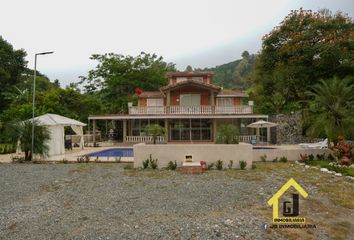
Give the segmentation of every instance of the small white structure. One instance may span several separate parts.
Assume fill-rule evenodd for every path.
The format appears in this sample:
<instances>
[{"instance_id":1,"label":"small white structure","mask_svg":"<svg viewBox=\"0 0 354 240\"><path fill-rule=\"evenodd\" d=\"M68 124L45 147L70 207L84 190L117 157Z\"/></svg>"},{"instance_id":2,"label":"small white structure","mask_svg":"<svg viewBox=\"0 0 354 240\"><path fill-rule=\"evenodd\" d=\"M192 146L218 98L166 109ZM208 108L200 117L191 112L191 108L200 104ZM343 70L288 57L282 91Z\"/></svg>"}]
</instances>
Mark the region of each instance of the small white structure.
<instances>
[{"instance_id":1,"label":"small white structure","mask_svg":"<svg viewBox=\"0 0 354 240\"><path fill-rule=\"evenodd\" d=\"M50 133L50 139L47 143L49 147L48 155L50 156L54 155L63 154L65 153L64 126L70 126L76 134L80 136L80 148L83 149L84 145L83 130L83 126L87 125L76 120L65 117L60 115L54 114L44 114L33 119L40 125L47 127Z\"/></svg>"}]
</instances>

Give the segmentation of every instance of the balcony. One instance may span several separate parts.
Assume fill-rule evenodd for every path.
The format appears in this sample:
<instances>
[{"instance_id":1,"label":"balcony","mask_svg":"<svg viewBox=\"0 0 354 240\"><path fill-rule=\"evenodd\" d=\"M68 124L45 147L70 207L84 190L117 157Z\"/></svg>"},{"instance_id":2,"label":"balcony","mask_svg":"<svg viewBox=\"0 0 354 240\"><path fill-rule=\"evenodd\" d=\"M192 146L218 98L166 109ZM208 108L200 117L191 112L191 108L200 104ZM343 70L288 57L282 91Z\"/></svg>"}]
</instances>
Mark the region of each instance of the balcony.
<instances>
[{"instance_id":1,"label":"balcony","mask_svg":"<svg viewBox=\"0 0 354 240\"><path fill-rule=\"evenodd\" d=\"M230 106L218 106L202 105L200 106L169 106L139 107L135 106L133 107L129 107L129 114L134 115L199 115L209 115L214 114L212 115L235 114L253 114L253 107L248 105Z\"/></svg>"}]
</instances>

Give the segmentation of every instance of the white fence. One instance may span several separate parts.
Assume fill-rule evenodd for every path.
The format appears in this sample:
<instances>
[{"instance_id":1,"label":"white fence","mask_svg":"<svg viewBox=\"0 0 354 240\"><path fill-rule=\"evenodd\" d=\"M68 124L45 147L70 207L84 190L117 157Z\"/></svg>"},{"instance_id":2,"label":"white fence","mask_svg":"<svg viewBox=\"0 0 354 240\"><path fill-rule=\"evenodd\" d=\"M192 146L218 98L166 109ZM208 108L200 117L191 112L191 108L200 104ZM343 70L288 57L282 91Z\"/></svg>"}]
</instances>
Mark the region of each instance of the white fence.
<instances>
[{"instance_id":1,"label":"white fence","mask_svg":"<svg viewBox=\"0 0 354 240\"><path fill-rule=\"evenodd\" d=\"M126 136L126 142L139 143L144 143L142 142L149 143L153 142L153 137L151 136ZM166 139L162 136L158 136L156 140L157 143L163 143L165 140Z\"/></svg>"},{"instance_id":2,"label":"white fence","mask_svg":"<svg viewBox=\"0 0 354 240\"><path fill-rule=\"evenodd\" d=\"M146 142L144 143L149 143L153 142L152 136L126 136L126 142L137 143L141 143ZM239 141L241 142L250 143L252 139L256 139L256 135L243 135L239 136ZM156 142L159 143L164 143L165 141L165 137L161 136L158 136Z\"/></svg>"}]
</instances>

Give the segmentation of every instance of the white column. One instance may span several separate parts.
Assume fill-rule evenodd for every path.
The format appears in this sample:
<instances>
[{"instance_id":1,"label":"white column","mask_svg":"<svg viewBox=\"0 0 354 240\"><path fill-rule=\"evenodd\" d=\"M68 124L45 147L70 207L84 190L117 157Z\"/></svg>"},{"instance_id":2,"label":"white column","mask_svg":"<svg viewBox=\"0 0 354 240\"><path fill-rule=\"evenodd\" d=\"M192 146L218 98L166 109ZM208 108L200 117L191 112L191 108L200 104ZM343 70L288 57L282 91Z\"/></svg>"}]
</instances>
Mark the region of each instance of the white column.
<instances>
[{"instance_id":1,"label":"white column","mask_svg":"<svg viewBox=\"0 0 354 240\"><path fill-rule=\"evenodd\" d=\"M94 118L93 123L93 134L92 132L93 136L93 145L95 145L96 141L95 137L96 131L96 121Z\"/></svg>"},{"instance_id":2,"label":"white column","mask_svg":"<svg viewBox=\"0 0 354 240\"><path fill-rule=\"evenodd\" d=\"M167 143L169 138L168 125L168 119L164 119L164 123L165 133L165 143Z\"/></svg>"},{"instance_id":3,"label":"white column","mask_svg":"<svg viewBox=\"0 0 354 240\"><path fill-rule=\"evenodd\" d=\"M123 143L127 142L126 141L127 129L127 120L123 120Z\"/></svg>"},{"instance_id":4,"label":"white column","mask_svg":"<svg viewBox=\"0 0 354 240\"><path fill-rule=\"evenodd\" d=\"M271 139L271 135L270 128L269 126L267 129L267 143L270 143Z\"/></svg>"}]
</instances>

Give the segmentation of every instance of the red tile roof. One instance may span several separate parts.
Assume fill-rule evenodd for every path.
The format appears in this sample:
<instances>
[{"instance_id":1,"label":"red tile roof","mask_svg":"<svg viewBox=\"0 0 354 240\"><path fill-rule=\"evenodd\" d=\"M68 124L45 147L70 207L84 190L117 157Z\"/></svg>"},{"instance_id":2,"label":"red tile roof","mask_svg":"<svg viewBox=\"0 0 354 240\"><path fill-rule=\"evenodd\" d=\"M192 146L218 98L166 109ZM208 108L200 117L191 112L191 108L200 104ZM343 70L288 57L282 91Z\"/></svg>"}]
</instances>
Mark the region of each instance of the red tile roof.
<instances>
[{"instance_id":1,"label":"red tile roof","mask_svg":"<svg viewBox=\"0 0 354 240\"><path fill-rule=\"evenodd\" d=\"M161 98L163 97L163 93L159 91L145 91L143 92L137 97L142 98L148 98L148 97L152 98L156 97L154 98Z\"/></svg>"},{"instance_id":2,"label":"red tile roof","mask_svg":"<svg viewBox=\"0 0 354 240\"><path fill-rule=\"evenodd\" d=\"M161 91L165 91L166 90L171 89L185 85L190 85L188 84L197 85L211 89L213 89L217 91L220 91L221 87L211 84L202 82L197 80L187 80L176 83L168 85L160 88Z\"/></svg>"},{"instance_id":3,"label":"red tile roof","mask_svg":"<svg viewBox=\"0 0 354 240\"><path fill-rule=\"evenodd\" d=\"M166 77L175 77L173 76L180 77L197 76L212 76L215 74L212 72L198 72L194 71L196 72L168 72L166 75Z\"/></svg>"},{"instance_id":4,"label":"red tile roof","mask_svg":"<svg viewBox=\"0 0 354 240\"><path fill-rule=\"evenodd\" d=\"M217 97L248 97L248 94L246 92L239 90L223 90L218 93Z\"/></svg>"}]
</instances>

